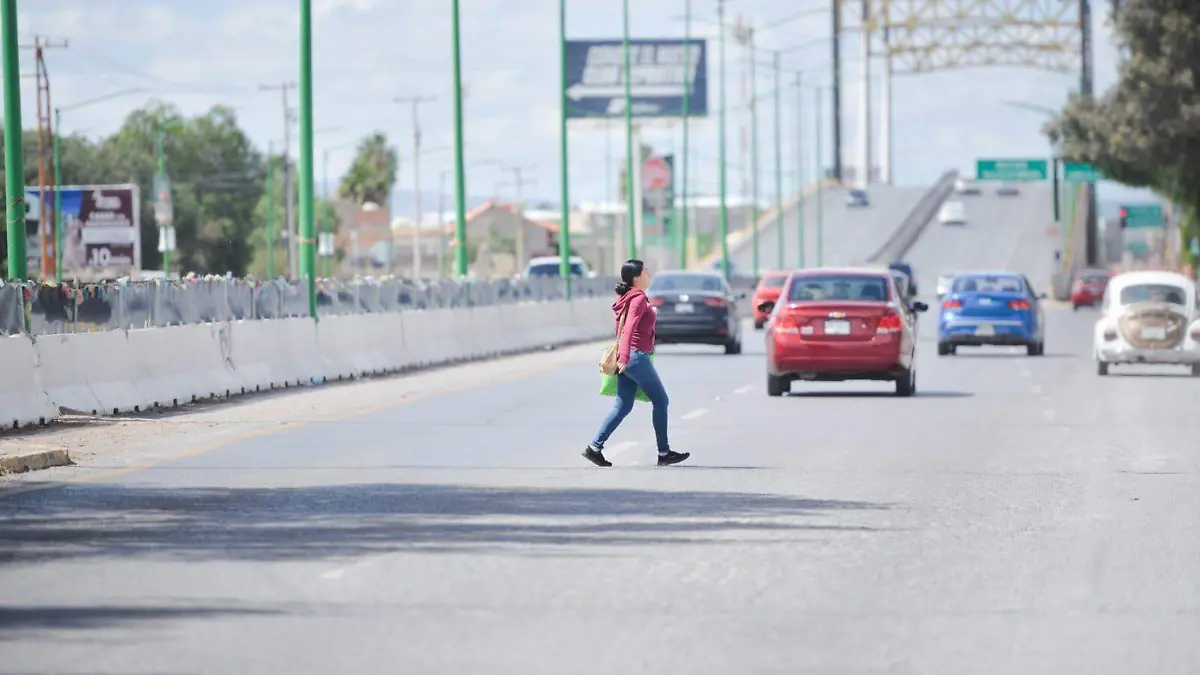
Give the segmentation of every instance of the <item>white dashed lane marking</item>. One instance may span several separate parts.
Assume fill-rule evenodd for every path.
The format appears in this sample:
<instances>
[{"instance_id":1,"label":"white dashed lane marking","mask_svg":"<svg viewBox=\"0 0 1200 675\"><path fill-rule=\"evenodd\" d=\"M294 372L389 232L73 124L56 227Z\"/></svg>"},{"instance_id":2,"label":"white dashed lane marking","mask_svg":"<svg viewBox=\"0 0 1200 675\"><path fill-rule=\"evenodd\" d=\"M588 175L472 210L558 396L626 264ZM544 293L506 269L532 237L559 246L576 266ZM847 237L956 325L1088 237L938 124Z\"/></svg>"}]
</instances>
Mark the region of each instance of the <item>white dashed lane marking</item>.
<instances>
[{"instance_id":1,"label":"white dashed lane marking","mask_svg":"<svg viewBox=\"0 0 1200 675\"><path fill-rule=\"evenodd\" d=\"M710 411L705 408L700 408L695 410L694 410L687 413L682 416L681 419L686 420L691 420L696 419L708 413Z\"/></svg>"}]
</instances>

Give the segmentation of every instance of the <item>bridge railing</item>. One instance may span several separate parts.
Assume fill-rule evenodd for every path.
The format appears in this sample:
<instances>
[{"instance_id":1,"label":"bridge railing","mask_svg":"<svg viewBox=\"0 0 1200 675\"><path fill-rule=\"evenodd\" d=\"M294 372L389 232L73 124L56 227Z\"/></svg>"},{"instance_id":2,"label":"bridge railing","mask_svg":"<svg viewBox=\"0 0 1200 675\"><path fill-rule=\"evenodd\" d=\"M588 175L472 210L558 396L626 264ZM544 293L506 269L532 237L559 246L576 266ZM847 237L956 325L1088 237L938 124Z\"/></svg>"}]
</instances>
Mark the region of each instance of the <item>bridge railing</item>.
<instances>
[{"instance_id":1,"label":"bridge railing","mask_svg":"<svg viewBox=\"0 0 1200 675\"><path fill-rule=\"evenodd\" d=\"M310 316L303 282L214 276L169 280L135 281L122 280L81 284L6 283L0 287L0 335L26 332L36 335L106 331L242 320L294 318ZM347 280L322 279L317 282L317 315L330 316L481 306L509 303L566 300L566 286L562 278L552 277L502 279L487 281L459 281L451 279L425 281L390 277ZM573 296L583 298L611 294L614 281L608 278L575 278L572 285Z\"/></svg>"}]
</instances>

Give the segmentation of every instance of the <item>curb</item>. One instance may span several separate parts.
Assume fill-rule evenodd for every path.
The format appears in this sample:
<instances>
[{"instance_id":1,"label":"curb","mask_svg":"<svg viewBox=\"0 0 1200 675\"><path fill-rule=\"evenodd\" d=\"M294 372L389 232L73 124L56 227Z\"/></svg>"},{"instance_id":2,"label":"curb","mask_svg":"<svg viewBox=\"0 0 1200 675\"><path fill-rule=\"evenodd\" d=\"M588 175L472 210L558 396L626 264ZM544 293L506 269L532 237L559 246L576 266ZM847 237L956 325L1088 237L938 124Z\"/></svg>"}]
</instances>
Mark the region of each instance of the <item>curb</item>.
<instances>
[{"instance_id":1,"label":"curb","mask_svg":"<svg viewBox=\"0 0 1200 675\"><path fill-rule=\"evenodd\" d=\"M17 474L63 466L69 466L74 464L66 450L58 449L37 452L14 456L0 457L0 476L11 474Z\"/></svg>"}]
</instances>

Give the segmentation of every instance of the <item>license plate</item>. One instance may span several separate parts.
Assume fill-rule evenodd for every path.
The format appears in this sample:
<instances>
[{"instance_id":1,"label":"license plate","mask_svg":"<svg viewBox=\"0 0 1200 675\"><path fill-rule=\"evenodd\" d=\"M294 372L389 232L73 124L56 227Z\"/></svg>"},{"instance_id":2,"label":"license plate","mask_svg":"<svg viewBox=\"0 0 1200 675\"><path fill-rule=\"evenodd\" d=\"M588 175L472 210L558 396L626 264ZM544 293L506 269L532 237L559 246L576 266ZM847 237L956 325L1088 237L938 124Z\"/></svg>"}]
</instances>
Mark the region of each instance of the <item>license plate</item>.
<instances>
[{"instance_id":1,"label":"license plate","mask_svg":"<svg viewBox=\"0 0 1200 675\"><path fill-rule=\"evenodd\" d=\"M675 309L677 313L694 313L694 305L690 303L677 303Z\"/></svg>"},{"instance_id":2,"label":"license plate","mask_svg":"<svg viewBox=\"0 0 1200 675\"><path fill-rule=\"evenodd\" d=\"M1143 326L1141 330L1142 338L1146 340L1164 340L1166 337L1166 331L1164 327L1147 326Z\"/></svg>"},{"instance_id":3,"label":"license plate","mask_svg":"<svg viewBox=\"0 0 1200 675\"><path fill-rule=\"evenodd\" d=\"M980 336L995 336L995 329L993 325L987 324L983 324L976 327L975 331L975 335Z\"/></svg>"},{"instance_id":4,"label":"license plate","mask_svg":"<svg viewBox=\"0 0 1200 675\"><path fill-rule=\"evenodd\" d=\"M988 306L992 304L993 304L992 300L988 298L979 298L978 300L978 304Z\"/></svg>"},{"instance_id":5,"label":"license plate","mask_svg":"<svg viewBox=\"0 0 1200 675\"><path fill-rule=\"evenodd\" d=\"M838 320L830 320L825 322L825 335L850 335L850 322Z\"/></svg>"}]
</instances>

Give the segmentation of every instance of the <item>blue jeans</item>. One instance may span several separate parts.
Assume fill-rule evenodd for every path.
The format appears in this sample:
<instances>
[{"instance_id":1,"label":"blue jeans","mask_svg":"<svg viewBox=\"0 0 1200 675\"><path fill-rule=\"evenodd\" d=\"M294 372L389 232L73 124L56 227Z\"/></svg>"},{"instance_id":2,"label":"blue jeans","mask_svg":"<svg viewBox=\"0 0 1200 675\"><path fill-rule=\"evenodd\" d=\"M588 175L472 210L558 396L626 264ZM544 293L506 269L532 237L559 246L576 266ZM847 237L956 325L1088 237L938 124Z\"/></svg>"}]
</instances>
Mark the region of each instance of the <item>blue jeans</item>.
<instances>
[{"instance_id":1,"label":"blue jeans","mask_svg":"<svg viewBox=\"0 0 1200 675\"><path fill-rule=\"evenodd\" d=\"M668 408L669 400L664 387L648 354L637 349L630 352L629 362L624 371L618 374L618 383L614 406L602 424L591 445L602 450L606 442L633 408L636 394L639 387L650 398L652 405L652 421L659 453L665 453L670 449L668 441Z\"/></svg>"}]
</instances>

